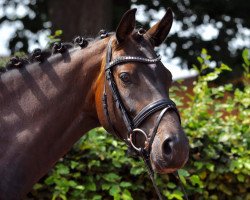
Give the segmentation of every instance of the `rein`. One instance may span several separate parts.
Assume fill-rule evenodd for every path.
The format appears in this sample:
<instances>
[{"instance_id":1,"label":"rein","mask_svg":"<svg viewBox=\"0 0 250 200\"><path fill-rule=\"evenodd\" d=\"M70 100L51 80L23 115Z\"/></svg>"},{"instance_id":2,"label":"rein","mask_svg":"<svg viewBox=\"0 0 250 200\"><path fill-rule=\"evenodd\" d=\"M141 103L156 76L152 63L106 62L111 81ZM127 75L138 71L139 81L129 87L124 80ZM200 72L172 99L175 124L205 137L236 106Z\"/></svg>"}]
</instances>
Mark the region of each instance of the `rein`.
<instances>
[{"instance_id":1,"label":"rein","mask_svg":"<svg viewBox=\"0 0 250 200\"><path fill-rule=\"evenodd\" d=\"M181 123L180 116L175 104L172 100L168 99L161 99L157 101L151 103L146 106L132 119L125 107L114 79L113 72L113 68L118 65L124 63L136 62L148 64L153 64L161 61L160 57L153 58L149 58L133 56L121 56L116 58L112 60L112 41L110 38L107 48L106 60L105 71L105 79L103 97L102 99L103 103L104 112L109 125L111 128L113 133L127 144L128 148L143 159L156 192L160 200L164 200L155 182L154 177L154 172L151 165L150 160L150 156L151 148L159 126L163 117L165 113L171 110L175 111ZM122 117L127 129L127 138L123 139L116 129L110 117L109 113L107 97L106 89L106 85L108 85L111 92L114 100L118 109L121 111ZM161 111L157 118L156 123L152 132L151 136L147 134L141 129L139 127L147 118L153 114L159 111ZM134 143L135 139L134 134L142 134L145 138L145 143L144 147L137 147ZM187 198L185 194L186 200Z\"/></svg>"}]
</instances>

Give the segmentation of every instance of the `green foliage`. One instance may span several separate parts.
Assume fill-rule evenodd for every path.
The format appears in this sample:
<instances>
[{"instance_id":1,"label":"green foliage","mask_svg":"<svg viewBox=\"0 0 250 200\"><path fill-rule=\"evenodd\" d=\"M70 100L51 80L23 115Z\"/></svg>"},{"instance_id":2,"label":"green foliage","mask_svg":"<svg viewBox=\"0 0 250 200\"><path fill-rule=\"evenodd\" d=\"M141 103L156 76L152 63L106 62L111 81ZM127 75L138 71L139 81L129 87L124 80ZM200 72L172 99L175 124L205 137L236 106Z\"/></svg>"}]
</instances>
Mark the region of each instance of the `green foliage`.
<instances>
[{"instance_id":1,"label":"green foliage","mask_svg":"<svg viewBox=\"0 0 250 200\"><path fill-rule=\"evenodd\" d=\"M49 45L50 45L56 42L60 42L61 40L60 36L61 37L63 33L63 31L61 30L56 30L54 34L53 35L49 35L48 37L49 39Z\"/></svg>"},{"instance_id":2,"label":"green foliage","mask_svg":"<svg viewBox=\"0 0 250 200\"><path fill-rule=\"evenodd\" d=\"M194 85L193 95L188 95L188 106L181 109L183 125L190 142L190 158L188 163L185 168L178 171L180 178L187 192L190 199L201 200L205 199L214 200L246 200L250 199L250 180L249 176L250 172L250 113L249 54L247 50L243 51L244 69L245 67L244 80L245 86L241 89L235 89L232 84L228 84L216 87L212 87L210 82L217 78L223 71L231 69L226 65L222 64L210 73L203 75L203 71L209 68L211 61L211 57L207 54L206 50L202 50L202 54L198 59L200 66L196 67L199 71L200 75ZM100 127L91 131L82 138L74 147L55 167L50 173L34 186L34 190L30 196L37 197L41 199L70 199L74 200L85 199L112 199L116 200L147 199L151 199L156 198L151 182L141 161L130 158L126 156L126 146L122 142L115 140ZM169 199L177 199L181 200L184 198L178 182L172 175L162 175L157 178L157 183L165 196ZM184 103L177 97L173 91L180 90L185 94L186 87L180 88L173 88L171 94L173 99L181 106Z\"/></svg>"},{"instance_id":3,"label":"green foliage","mask_svg":"<svg viewBox=\"0 0 250 200\"><path fill-rule=\"evenodd\" d=\"M225 70L231 70L227 65L222 64L211 72L205 75L200 75L193 89L194 95L189 97L188 107L182 110L183 125L190 142L191 152L189 163L185 169L189 172L185 176L186 180L183 181L188 191L189 195L196 199L250 199L250 193L248 193L250 186L250 152L249 148L250 144L250 106L249 63L249 55L247 50L243 50L243 55L244 65L245 71L243 79L245 84L243 89L234 89L232 84L228 84L212 88L210 82L214 80ZM198 59L200 67L193 66L201 73L209 68L211 58L203 48L202 54Z\"/></svg>"},{"instance_id":4,"label":"green foliage","mask_svg":"<svg viewBox=\"0 0 250 200\"><path fill-rule=\"evenodd\" d=\"M8 62L10 58L8 57L4 57L6 58L1 58L0 61L0 69L5 67Z\"/></svg>"}]
</instances>

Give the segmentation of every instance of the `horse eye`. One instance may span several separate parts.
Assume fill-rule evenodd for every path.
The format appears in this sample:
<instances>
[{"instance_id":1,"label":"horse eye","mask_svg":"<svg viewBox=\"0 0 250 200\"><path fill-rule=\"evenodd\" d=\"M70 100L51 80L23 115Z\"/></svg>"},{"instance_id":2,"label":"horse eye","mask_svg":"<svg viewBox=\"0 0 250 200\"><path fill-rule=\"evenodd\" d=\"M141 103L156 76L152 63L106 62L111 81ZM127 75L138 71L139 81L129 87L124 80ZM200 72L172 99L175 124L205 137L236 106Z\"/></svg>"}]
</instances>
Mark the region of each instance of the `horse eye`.
<instances>
[{"instance_id":1,"label":"horse eye","mask_svg":"<svg viewBox=\"0 0 250 200\"><path fill-rule=\"evenodd\" d=\"M127 73L124 72L119 75L119 76L121 80L125 83L131 82L130 81L130 75Z\"/></svg>"}]
</instances>

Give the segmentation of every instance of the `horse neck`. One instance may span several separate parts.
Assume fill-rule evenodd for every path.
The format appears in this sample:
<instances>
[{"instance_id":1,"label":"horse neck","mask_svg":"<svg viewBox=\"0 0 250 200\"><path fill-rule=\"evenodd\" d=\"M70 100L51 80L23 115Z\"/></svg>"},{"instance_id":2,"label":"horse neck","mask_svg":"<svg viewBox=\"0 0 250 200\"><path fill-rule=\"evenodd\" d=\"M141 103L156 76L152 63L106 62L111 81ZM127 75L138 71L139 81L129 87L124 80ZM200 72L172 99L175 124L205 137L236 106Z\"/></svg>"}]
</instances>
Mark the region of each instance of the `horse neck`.
<instances>
[{"instance_id":1,"label":"horse neck","mask_svg":"<svg viewBox=\"0 0 250 200\"><path fill-rule=\"evenodd\" d=\"M0 194L13 194L20 195L28 191L33 184L42 176L46 173L55 162L68 151L73 144L85 133L89 130L99 125L95 107L94 99L95 81L98 77L100 70L105 45L103 41L98 41L81 50L74 50L74 52L56 55L39 65L35 64L30 65L20 70L12 70L4 74L0 78L0 178Z\"/></svg>"}]
</instances>

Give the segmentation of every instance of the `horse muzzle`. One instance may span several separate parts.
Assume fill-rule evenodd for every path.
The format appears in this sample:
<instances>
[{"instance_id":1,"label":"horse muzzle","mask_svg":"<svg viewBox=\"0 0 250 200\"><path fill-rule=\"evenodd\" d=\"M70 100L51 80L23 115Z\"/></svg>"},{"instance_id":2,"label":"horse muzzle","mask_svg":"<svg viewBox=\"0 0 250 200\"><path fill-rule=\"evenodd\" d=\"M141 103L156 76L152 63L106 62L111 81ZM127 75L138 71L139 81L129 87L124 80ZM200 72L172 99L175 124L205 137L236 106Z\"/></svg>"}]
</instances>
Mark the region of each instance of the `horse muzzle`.
<instances>
[{"instance_id":1,"label":"horse muzzle","mask_svg":"<svg viewBox=\"0 0 250 200\"><path fill-rule=\"evenodd\" d=\"M154 142L153 142L150 154L150 160L152 167L155 172L163 174L167 173L171 173L179 169L185 165L188 159L189 153L189 147L188 140L183 131L180 131L178 134L165 137L166 138L162 140L163 137L160 132L155 138Z\"/></svg>"}]
</instances>

